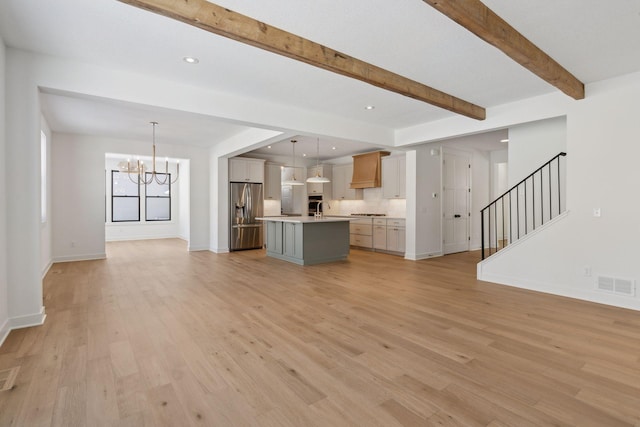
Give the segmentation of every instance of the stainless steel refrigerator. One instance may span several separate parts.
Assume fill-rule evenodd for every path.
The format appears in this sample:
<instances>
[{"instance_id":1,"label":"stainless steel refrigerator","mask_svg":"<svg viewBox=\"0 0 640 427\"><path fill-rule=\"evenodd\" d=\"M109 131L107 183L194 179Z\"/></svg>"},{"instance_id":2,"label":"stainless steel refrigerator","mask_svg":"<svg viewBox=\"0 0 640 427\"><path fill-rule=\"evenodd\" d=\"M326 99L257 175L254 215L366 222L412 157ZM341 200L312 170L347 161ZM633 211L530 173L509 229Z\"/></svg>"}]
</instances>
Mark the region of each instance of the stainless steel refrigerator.
<instances>
[{"instance_id":1,"label":"stainless steel refrigerator","mask_svg":"<svg viewBox=\"0 0 640 427\"><path fill-rule=\"evenodd\" d=\"M263 216L263 191L262 184L256 183L249 183L231 182L230 187L230 251L249 249L262 248L263 244L263 226L262 221L258 221L254 218Z\"/></svg>"}]
</instances>

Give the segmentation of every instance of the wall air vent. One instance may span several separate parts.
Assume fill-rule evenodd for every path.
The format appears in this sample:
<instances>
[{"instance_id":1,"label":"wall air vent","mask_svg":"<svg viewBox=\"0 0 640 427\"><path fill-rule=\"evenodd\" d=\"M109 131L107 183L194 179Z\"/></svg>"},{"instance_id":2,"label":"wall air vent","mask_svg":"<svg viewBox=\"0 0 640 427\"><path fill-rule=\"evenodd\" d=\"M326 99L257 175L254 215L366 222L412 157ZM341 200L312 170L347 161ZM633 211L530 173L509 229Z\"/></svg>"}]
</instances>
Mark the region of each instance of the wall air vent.
<instances>
[{"instance_id":1,"label":"wall air vent","mask_svg":"<svg viewBox=\"0 0 640 427\"><path fill-rule=\"evenodd\" d=\"M628 296L635 296L635 281L630 279L619 278L608 276L598 276L596 284L598 290L600 290L617 294Z\"/></svg>"}]
</instances>

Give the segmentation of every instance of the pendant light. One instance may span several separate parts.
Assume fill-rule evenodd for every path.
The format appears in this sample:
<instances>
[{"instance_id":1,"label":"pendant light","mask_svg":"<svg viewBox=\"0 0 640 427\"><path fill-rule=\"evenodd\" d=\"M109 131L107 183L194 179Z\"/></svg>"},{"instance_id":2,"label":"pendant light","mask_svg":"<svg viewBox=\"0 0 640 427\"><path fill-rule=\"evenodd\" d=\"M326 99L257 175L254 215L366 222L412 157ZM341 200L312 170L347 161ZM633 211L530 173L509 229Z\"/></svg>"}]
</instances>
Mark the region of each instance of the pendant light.
<instances>
[{"instance_id":1,"label":"pendant light","mask_svg":"<svg viewBox=\"0 0 640 427\"><path fill-rule=\"evenodd\" d=\"M332 182L329 179L320 175L319 162L319 138L317 138L317 157L316 172L315 176L311 177L309 177L306 181L306 182L311 183L322 183L320 184Z\"/></svg>"},{"instance_id":2,"label":"pendant light","mask_svg":"<svg viewBox=\"0 0 640 427\"><path fill-rule=\"evenodd\" d=\"M282 185L290 185L297 186L304 185L304 182L298 180L296 179L295 154L295 145L297 141L298 140L291 140L292 146L292 165L293 171L291 179L282 182Z\"/></svg>"}]
</instances>

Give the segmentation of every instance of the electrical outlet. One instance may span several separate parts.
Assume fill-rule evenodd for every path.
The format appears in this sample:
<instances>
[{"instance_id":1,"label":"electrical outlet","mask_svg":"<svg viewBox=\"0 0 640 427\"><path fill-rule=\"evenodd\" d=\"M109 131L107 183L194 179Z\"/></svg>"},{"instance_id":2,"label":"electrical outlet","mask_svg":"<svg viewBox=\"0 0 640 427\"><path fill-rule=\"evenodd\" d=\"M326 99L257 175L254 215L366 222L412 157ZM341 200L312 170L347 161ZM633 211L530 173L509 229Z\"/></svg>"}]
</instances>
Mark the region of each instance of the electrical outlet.
<instances>
[{"instance_id":1,"label":"electrical outlet","mask_svg":"<svg viewBox=\"0 0 640 427\"><path fill-rule=\"evenodd\" d=\"M583 275L586 277L591 277L592 273L591 267L589 266L584 266L583 269Z\"/></svg>"},{"instance_id":2,"label":"electrical outlet","mask_svg":"<svg viewBox=\"0 0 640 427\"><path fill-rule=\"evenodd\" d=\"M71 241L70 244L71 247L75 247L75 241Z\"/></svg>"},{"instance_id":3,"label":"electrical outlet","mask_svg":"<svg viewBox=\"0 0 640 427\"><path fill-rule=\"evenodd\" d=\"M601 209L599 208L593 208L593 216L596 217L601 217Z\"/></svg>"}]
</instances>

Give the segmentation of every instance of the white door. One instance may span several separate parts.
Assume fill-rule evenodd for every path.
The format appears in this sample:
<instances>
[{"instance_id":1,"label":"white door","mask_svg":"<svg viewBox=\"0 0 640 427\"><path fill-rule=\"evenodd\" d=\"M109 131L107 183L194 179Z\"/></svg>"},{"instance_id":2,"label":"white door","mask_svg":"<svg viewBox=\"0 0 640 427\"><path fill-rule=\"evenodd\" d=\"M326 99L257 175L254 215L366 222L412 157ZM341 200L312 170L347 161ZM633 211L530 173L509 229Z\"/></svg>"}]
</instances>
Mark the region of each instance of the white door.
<instances>
[{"instance_id":1,"label":"white door","mask_svg":"<svg viewBox=\"0 0 640 427\"><path fill-rule=\"evenodd\" d=\"M444 237L443 248L445 254L460 252L469 250L470 230L470 156L463 154L449 153L445 152L443 162L443 239Z\"/></svg>"}]
</instances>

